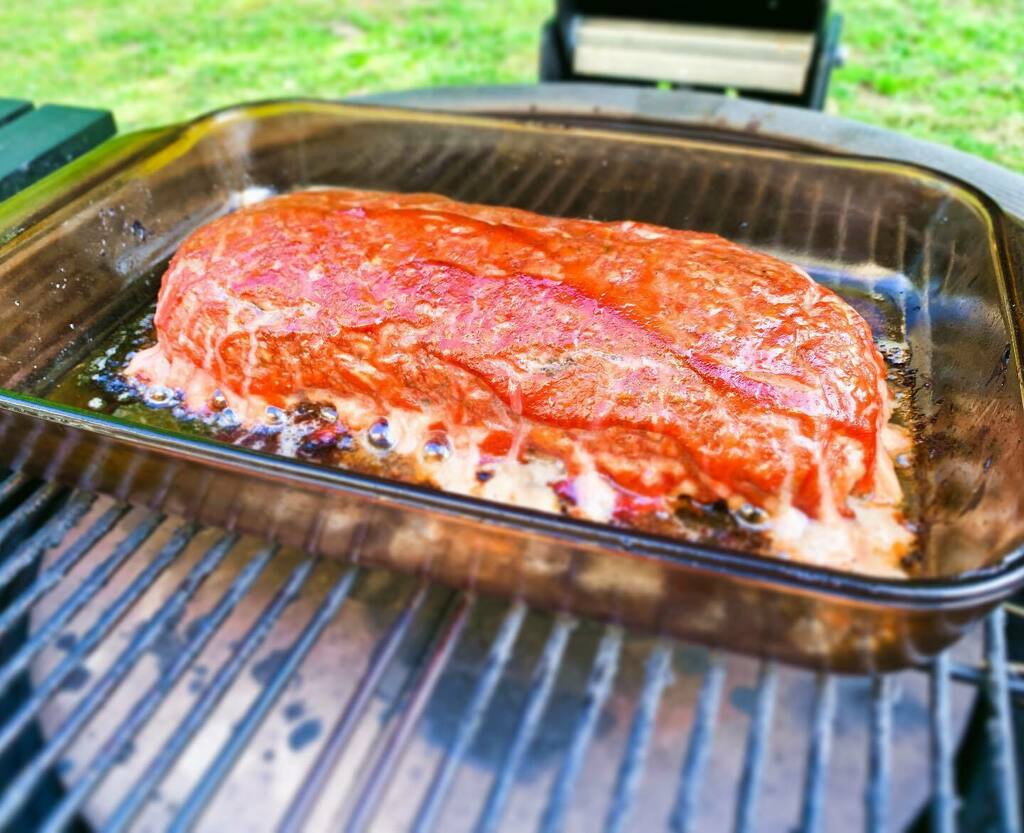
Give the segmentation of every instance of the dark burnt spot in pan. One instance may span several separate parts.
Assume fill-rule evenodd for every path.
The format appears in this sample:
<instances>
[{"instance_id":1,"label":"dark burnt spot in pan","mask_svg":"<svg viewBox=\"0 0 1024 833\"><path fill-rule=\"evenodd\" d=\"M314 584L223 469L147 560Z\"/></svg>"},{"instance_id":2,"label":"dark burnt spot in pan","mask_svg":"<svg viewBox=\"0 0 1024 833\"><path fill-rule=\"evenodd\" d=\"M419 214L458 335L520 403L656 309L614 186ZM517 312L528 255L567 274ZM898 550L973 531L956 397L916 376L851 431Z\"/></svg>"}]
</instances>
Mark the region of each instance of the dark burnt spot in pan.
<instances>
[{"instance_id":1,"label":"dark burnt spot in pan","mask_svg":"<svg viewBox=\"0 0 1024 833\"><path fill-rule=\"evenodd\" d=\"M986 383L988 387L998 380L1000 389L1005 386L1011 355L1011 344L1007 343L1001 356L999 361L996 365Z\"/></svg>"}]
</instances>

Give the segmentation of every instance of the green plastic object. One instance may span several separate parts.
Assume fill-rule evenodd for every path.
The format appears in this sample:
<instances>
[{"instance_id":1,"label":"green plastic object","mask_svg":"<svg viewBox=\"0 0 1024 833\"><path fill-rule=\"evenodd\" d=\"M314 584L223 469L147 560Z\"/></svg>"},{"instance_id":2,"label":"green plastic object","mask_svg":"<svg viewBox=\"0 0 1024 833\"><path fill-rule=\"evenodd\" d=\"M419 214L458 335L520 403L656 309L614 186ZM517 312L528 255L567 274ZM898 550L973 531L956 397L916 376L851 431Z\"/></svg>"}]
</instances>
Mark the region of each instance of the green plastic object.
<instances>
[{"instance_id":1,"label":"green plastic object","mask_svg":"<svg viewBox=\"0 0 1024 833\"><path fill-rule=\"evenodd\" d=\"M19 99L12 99L0 98L0 125L3 125L12 120L26 113L32 109L31 102Z\"/></svg>"},{"instance_id":2,"label":"green plastic object","mask_svg":"<svg viewBox=\"0 0 1024 833\"><path fill-rule=\"evenodd\" d=\"M27 102L0 98L0 200L5 199L86 152L114 134L116 129L113 117L108 111L55 105L45 105L33 110Z\"/></svg>"}]
</instances>

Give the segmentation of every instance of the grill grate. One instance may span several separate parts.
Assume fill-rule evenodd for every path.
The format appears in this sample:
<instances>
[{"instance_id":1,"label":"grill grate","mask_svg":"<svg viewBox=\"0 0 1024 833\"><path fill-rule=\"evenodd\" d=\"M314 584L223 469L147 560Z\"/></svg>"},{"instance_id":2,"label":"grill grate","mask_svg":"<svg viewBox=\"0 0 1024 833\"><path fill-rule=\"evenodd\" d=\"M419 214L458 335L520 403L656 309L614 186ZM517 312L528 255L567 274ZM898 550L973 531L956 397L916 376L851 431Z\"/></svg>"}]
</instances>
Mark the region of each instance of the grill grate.
<instances>
[{"instance_id":1,"label":"grill grate","mask_svg":"<svg viewBox=\"0 0 1024 833\"><path fill-rule=\"evenodd\" d=\"M0 691L15 699L0 719L0 757L10 768L0 798L0 829L60 831L87 821L101 831L220 829L237 816L239 829L376 831L627 830L899 830L921 809L934 831L958 829L957 745L975 694L984 723L995 831L1021 830L1012 712L1024 681L1007 657L1005 608L986 621L983 644L970 639L922 670L861 680L805 672L624 632L618 627L539 613L518 602L505 603L359 567L359 537L351 542L352 564L328 562L78 492L69 493L13 475L0 484L3 607L0 628L8 646L0 665ZM64 789L39 803L57 775ZM28 755L22 748L27 735L38 739Z\"/></svg>"}]
</instances>

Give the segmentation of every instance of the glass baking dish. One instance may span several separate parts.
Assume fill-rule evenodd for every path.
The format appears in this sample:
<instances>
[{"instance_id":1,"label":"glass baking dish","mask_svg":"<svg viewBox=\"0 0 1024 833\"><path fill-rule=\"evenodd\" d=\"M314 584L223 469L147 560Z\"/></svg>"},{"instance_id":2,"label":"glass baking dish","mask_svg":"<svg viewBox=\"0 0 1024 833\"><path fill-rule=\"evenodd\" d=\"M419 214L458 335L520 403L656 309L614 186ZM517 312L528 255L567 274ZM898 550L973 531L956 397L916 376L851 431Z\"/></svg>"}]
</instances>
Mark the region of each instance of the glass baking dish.
<instances>
[{"instance_id":1,"label":"glass baking dish","mask_svg":"<svg viewBox=\"0 0 1024 833\"><path fill-rule=\"evenodd\" d=\"M1024 411L1021 398L1018 231L985 196L938 173L911 166L800 150L750 146L717 132L707 138L645 133L637 126L607 130L315 102L283 102L231 108L183 125L118 138L0 207L0 460L17 469L334 557L421 573L439 581L757 654L843 671L896 668L921 661L954 641L967 627L1022 583L1024 528ZM441 193L464 200L511 205L556 215L638 220L712 232L799 263L856 304L886 344L915 417L914 478L908 509L919 527L920 573L909 581L875 579L564 518L274 456L128 422L46 399L62 376L154 299L163 265L189 230L250 200L306 186L334 185Z\"/></svg>"}]
</instances>

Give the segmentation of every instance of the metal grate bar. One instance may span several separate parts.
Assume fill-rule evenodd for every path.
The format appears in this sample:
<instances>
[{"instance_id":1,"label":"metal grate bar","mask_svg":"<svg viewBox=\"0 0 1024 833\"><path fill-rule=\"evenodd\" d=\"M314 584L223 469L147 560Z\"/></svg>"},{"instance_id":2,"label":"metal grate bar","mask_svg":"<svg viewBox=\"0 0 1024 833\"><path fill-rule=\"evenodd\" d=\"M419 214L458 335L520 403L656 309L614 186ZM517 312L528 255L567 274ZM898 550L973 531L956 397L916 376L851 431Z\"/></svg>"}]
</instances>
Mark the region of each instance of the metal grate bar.
<instances>
[{"instance_id":1,"label":"metal grate bar","mask_svg":"<svg viewBox=\"0 0 1024 833\"><path fill-rule=\"evenodd\" d=\"M446 626L436 640L431 657L419 678L397 724L391 732L360 791L359 796L344 828L348 833L359 833L369 825L389 784L395 768L431 696L444 668L447 664L466 624L475 599L469 594L460 594Z\"/></svg>"},{"instance_id":2,"label":"metal grate bar","mask_svg":"<svg viewBox=\"0 0 1024 833\"><path fill-rule=\"evenodd\" d=\"M800 829L801 833L815 833L820 829L828 764L830 756L833 731L833 723L836 706L836 683L834 677L825 673L819 673L817 677L811 742L809 750L802 805Z\"/></svg>"},{"instance_id":3,"label":"metal grate bar","mask_svg":"<svg viewBox=\"0 0 1024 833\"><path fill-rule=\"evenodd\" d=\"M689 225L695 228L698 227L697 214L708 202L708 194L714 175L711 166L703 165L699 161L695 164L698 170L699 184L695 184L691 181L684 183L680 176L680 186L676 191L683 190L683 198L688 206L683 216L689 216Z\"/></svg>"},{"instance_id":4,"label":"metal grate bar","mask_svg":"<svg viewBox=\"0 0 1024 833\"><path fill-rule=\"evenodd\" d=\"M434 829L439 814L443 807L456 772L477 732L503 673L506 667L527 612L527 607L522 601L516 601L511 606L492 645L453 744L434 777L420 808L413 829L413 833L426 833Z\"/></svg>"},{"instance_id":5,"label":"metal grate bar","mask_svg":"<svg viewBox=\"0 0 1024 833\"><path fill-rule=\"evenodd\" d=\"M950 673L953 680L983 687L986 684L989 672L987 667L977 667L950 660ZM1024 693L1024 675L1012 664L1007 662L1006 675L1008 693L1015 698L1020 698Z\"/></svg>"},{"instance_id":6,"label":"metal grate bar","mask_svg":"<svg viewBox=\"0 0 1024 833\"><path fill-rule=\"evenodd\" d=\"M128 506L112 506L98 519L50 566L41 572L29 587L25 590L0 613L0 637L11 629L42 596L58 584L99 539L103 537L128 512Z\"/></svg>"},{"instance_id":7,"label":"metal grate bar","mask_svg":"<svg viewBox=\"0 0 1024 833\"><path fill-rule=\"evenodd\" d=\"M985 688L991 711L987 726L998 787L995 791L998 805L1001 828L1005 833L1020 833L1021 827L1019 785L1013 742L1014 735L1007 683L1006 632L1005 611L1000 608L990 615L985 624L986 655L988 675Z\"/></svg>"},{"instance_id":8,"label":"metal grate bar","mask_svg":"<svg viewBox=\"0 0 1024 833\"><path fill-rule=\"evenodd\" d=\"M844 255L849 225L850 225L849 217L853 198L853 187L848 185L844 192L842 206L839 212L839 217L837 221L837 231L835 239L834 255L836 262L844 262Z\"/></svg>"},{"instance_id":9,"label":"metal grate bar","mask_svg":"<svg viewBox=\"0 0 1024 833\"><path fill-rule=\"evenodd\" d=\"M652 651L646 664L644 684L637 710L632 723L625 753L617 776L616 787L605 821L605 830L609 833L621 833L627 821L634 797L644 770L658 710L664 689L671 680L672 645L661 639Z\"/></svg>"},{"instance_id":10,"label":"metal grate bar","mask_svg":"<svg viewBox=\"0 0 1024 833\"><path fill-rule=\"evenodd\" d=\"M576 625L575 619L564 614L557 616L544 648L531 677L530 692L513 741L492 786L474 829L475 833L492 833L499 824L506 805L511 788L518 774L524 756L535 736L550 697L557 674L562 665L562 659L571 634Z\"/></svg>"},{"instance_id":11,"label":"metal grate bar","mask_svg":"<svg viewBox=\"0 0 1024 833\"><path fill-rule=\"evenodd\" d=\"M773 662L763 662L760 668L757 686L754 714L751 721L740 784L734 826L735 833L745 833L753 829L766 749L768 744L777 684L777 672Z\"/></svg>"},{"instance_id":12,"label":"metal grate bar","mask_svg":"<svg viewBox=\"0 0 1024 833\"><path fill-rule=\"evenodd\" d=\"M449 147L439 147L433 143L422 143L418 151L409 156L409 149L399 144L389 148L384 152L379 146L374 146L367 152L363 151L360 159L347 161L347 171L351 171L362 183L386 178L395 171L408 172L415 180L418 176L420 181L433 183L448 163L454 161L455 151ZM342 182L334 184L344 187L352 184L347 173ZM427 173L418 169L426 166ZM419 187L414 189L421 191L426 189ZM395 190L405 190L399 186ZM357 185L353 187L367 187Z\"/></svg>"},{"instance_id":13,"label":"metal grate bar","mask_svg":"<svg viewBox=\"0 0 1024 833\"><path fill-rule=\"evenodd\" d=\"M392 170L410 171L421 177L421 181L429 182L431 193L444 193L445 183L449 179L454 183L462 183L475 178L465 176L465 169L482 158L486 151L478 150L460 159L458 155L458 149L450 144L438 145L431 143L424 143L423 151L411 163L400 156L406 149L399 145L395 149L390 165L379 165L375 162L377 169L382 171L388 168ZM417 171L422 165L425 170Z\"/></svg>"},{"instance_id":14,"label":"metal grate bar","mask_svg":"<svg viewBox=\"0 0 1024 833\"><path fill-rule=\"evenodd\" d=\"M19 546L0 566L0 590L6 588L24 570L34 562L43 551L59 543L70 528L87 512L95 498L92 494L76 493L57 513L53 518ZM28 498L0 522L0 546L4 545L13 533L45 510L57 493L56 486L44 485L35 490Z\"/></svg>"},{"instance_id":15,"label":"metal grate bar","mask_svg":"<svg viewBox=\"0 0 1024 833\"><path fill-rule=\"evenodd\" d=\"M297 566L284 584L247 632L227 662L222 666L165 745L157 754L103 827L103 833L119 833L127 827L142 808L151 794L200 728L251 657L263 642L287 607L297 598L316 562L310 557Z\"/></svg>"},{"instance_id":16,"label":"metal grate bar","mask_svg":"<svg viewBox=\"0 0 1024 833\"><path fill-rule=\"evenodd\" d=\"M680 191L691 192L689 185L693 176L694 162L689 160L679 164L685 165L670 185L655 188L653 192L663 195L659 202L657 209L652 211L652 216L657 224L673 226L672 218L668 215L679 198ZM696 205L695 201L692 205Z\"/></svg>"},{"instance_id":17,"label":"metal grate bar","mask_svg":"<svg viewBox=\"0 0 1024 833\"><path fill-rule=\"evenodd\" d=\"M58 485L51 483L43 483L38 485L29 495L20 501L16 509L6 514L0 524L0 544L6 543L11 534L33 518L61 493L61 489ZM74 496L80 500L86 500L90 502L95 499L93 495L80 493Z\"/></svg>"},{"instance_id":18,"label":"metal grate bar","mask_svg":"<svg viewBox=\"0 0 1024 833\"><path fill-rule=\"evenodd\" d=\"M599 715L610 692L618 667L623 637L621 628L615 625L607 627L598 646L590 677L587 684L584 707L576 726L569 748L557 776L540 824L541 833L558 833L563 827L565 816L583 765L585 755L593 736Z\"/></svg>"},{"instance_id":19,"label":"metal grate bar","mask_svg":"<svg viewBox=\"0 0 1024 833\"><path fill-rule=\"evenodd\" d=\"M234 765L237 759L298 666L347 598L358 574L358 568L349 568L331 589L304 629L293 643L280 666L245 715L236 725L231 735L182 806L167 833L180 833L190 828Z\"/></svg>"},{"instance_id":20,"label":"metal grate bar","mask_svg":"<svg viewBox=\"0 0 1024 833\"><path fill-rule=\"evenodd\" d=\"M868 243L867 247L868 255L868 261L874 263L878 263L878 234L881 224L883 211L881 205L871 214L871 225L868 237ZM901 320L905 325L906 319L904 315Z\"/></svg>"},{"instance_id":21,"label":"metal grate bar","mask_svg":"<svg viewBox=\"0 0 1024 833\"><path fill-rule=\"evenodd\" d=\"M21 472L14 472L7 475L0 483L0 503L7 501L16 492L29 482L29 478Z\"/></svg>"},{"instance_id":22,"label":"metal grate bar","mask_svg":"<svg viewBox=\"0 0 1024 833\"><path fill-rule=\"evenodd\" d=\"M9 823L14 814L30 796L37 784L92 716L134 668L138 660L153 644L162 632L180 616L186 604L203 582L221 562L237 538L232 535L226 535L208 550L182 583L160 609L135 635L110 668L79 702L71 715L53 734L45 746L17 776L0 799L0 828Z\"/></svg>"},{"instance_id":23,"label":"metal grate bar","mask_svg":"<svg viewBox=\"0 0 1024 833\"><path fill-rule=\"evenodd\" d=\"M717 653L712 655L699 696L687 750L681 773L679 794L670 819L671 833L689 833L696 813L698 799L711 748L725 676L725 667Z\"/></svg>"},{"instance_id":24,"label":"metal grate bar","mask_svg":"<svg viewBox=\"0 0 1024 833\"><path fill-rule=\"evenodd\" d=\"M757 224L757 219L771 213L762 210L761 206L769 190L768 185L772 178L770 174L758 177L756 194L749 204L744 208L744 214L748 219L742 222L739 227L728 232L735 237L736 242L741 242L746 235L751 235L750 226ZM727 230L723 228L723 235ZM749 239L757 239L752 237Z\"/></svg>"},{"instance_id":25,"label":"metal grate bar","mask_svg":"<svg viewBox=\"0 0 1024 833\"><path fill-rule=\"evenodd\" d=\"M26 485L29 481L29 477L21 471L12 471L0 481L0 503L6 500L19 489ZM1 436L7 429L3 429L0 433Z\"/></svg>"},{"instance_id":26,"label":"metal grate bar","mask_svg":"<svg viewBox=\"0 0 1024 833\"><path fill-rule=\"evenodd\" d=\"M898 263L897 272L908 276L913 274L912 269L908 267L906 256L907 256L907 219L904 214L900 214L897 219L898 245L897 243ZM923 297L928 297L926 292Z\"/></svg>"},{"instance_id":27,"label":"metal grate bar","mask_svg":"<svg viewBox=\"0 0 1024 833\"><path fill-rule=\"evenodd\" d=\"M95 622L81 639L76 641L72 649L47 677L34 686L31 694L8 721L0 727L0 753L6 750L34 718L45 703L123 614L148 587L156 576L184 547L194 533L193 527L184 527L169 542L154 561ZM119 546L128 554L136 550L160 521L160 516L150 516ZM42 646L32 641L25 644L25 649L36 653ZM19 659L20 651L11 661L28 662Z\"/></svg>"},{"instance_id":28,"label":"metal grate bar","mask_svg":"<svg viewBox=\"0 0 1024 833\"><path fill-rule=\"evenodd\" d=\"M805 239L802 247L802 251L814 251L813 243L817 228L821 211L821 207L826 195L826 191L822 182L818 181L814 183L813 191L813 195L807 215L806 225L807 231Z\"/></svg>"},{"instance_id":29,"label":"metal grate bar","mask_svg":"<svg viewBox=\"0 0 1024 833\"><path fill-rule=\"evenodd\" d=\"M443 194L474 178L472 175L467 175L466 171L486 169L493 167L489 163L495 153L492 149L480 148L471 151L461 158L448 165L435 177L431 177L431 190Z\"/></svg>"},{"instance_id":30,"label":"metal grate bar","mask_svg":"<svg viewBox=\"0 0 1024 833\"><path fill-rule=\"evenodd\" d=\"M65 625L106 582L110 575L134 549L126 551L122 545L114 555L123 554L121 558L110 557L98 568L92 572L41 626L0 669L0 692L4 691L18 675L26 669L30 661L43 647L51 642ZM118 522L127 513L127 507L115 506L110 509L68 549L81 549L74 559L78 560Z\"/></svg>"},{"instance_id":31,"label":"metal grate bar","mask_svg":"<svg viewBox=\"0 0 1024 833\"><path fill-rule=\"evenodd\" d=\"M662 148L658 153L658 163L650 166L650 171L642 183L625 198L621 205L621 216L627 218L638 218L641 212L648 211L646 221L663 224L673 199L684 181L685 177L677 177L671 189L658 187L661 176L659 167L666 164L672 156L671 152ZM653 207L652 195L658 195L657 209Z\"/></svg>"},{"instance_id":32,"label":"metal grate bar","mask_svg":"<svg viewBox=\"0 0 1024 833\"><path fill-rule=\"evenodd\" d=\"M550 175L546 183L540 186L536 192L531 193L530 200L530 208L537 211L544 205L544 201L554 192L565 177L566 168L562 167L557 174ZM535 174L524 180L523 186L516 191L512 199L518 198L520 194L526 192L526 184L532 185L536 176ZM573 195L571 192L562 204L567 205L571 200ZM544 170L543 166L536 166L537 174ZM556 211L548 211L547 213L558 216ZM506 200L502 198L501 202L509 202L512 200Z\"/></svg>"},{"instance_id":33,"label":"metal grate bar","mask_svg":"<svg viewBox=\"0 0 1024 833\"><path fill-rule=\"evenodd\" d=\"M531 200L538 210L546 205L549 198L557 191L560 186L565 189L559 194L557 208L551 209L545 209L545 212L556 216L564 216L567 209L583 190L588 182L598 174L601 169L599 165L587 165L582 173L576 172L576 177L566 185L565 180L573 173L571 165L564 165L559 171L557 175L552 175L539 193L533 195Z\"/></svg>"},{"instance_id":34,"label":"metal grate bar","mask_svg":"<svg viewBox=\"0 0 1024 833\"><path fill-rule=\"evenodd\" d=\"M736 201L735 194L741 183L741 176L733 175L728 177L724 190L719 192L711 203L719 205L719 209L715 214L713 224L702 227L720 234L726 233L725 220L733 209ZM753 214L749 206L744 209L748 212L747 217Z\"/></svg>"},{"instance_id":35,"label":"metal grate bar","mask_svg":"<svg viewBox=\"0 0 1024 833\"><path fill-rule=\"evenodd\" d=\"M793 216L790 207L796 190L800 180L799 172L793 171L787 179L781 190L780 204L777 210L773 212L766 212L766 216L776 216L775 228L772 236L773 246L781 247L784 242L785 231L787 227L785 218Z\"/></svg>"},{"instance_id":36,"label":"metal grate bar","mask_svg":"<svg viewBox=\"0 0 1024 833\"><path fill-rule=\"evenodd\" d=\"M438 155L436 146L432 143L424 143L419 153L411 158L402 158L402 154L409 149L400 144L396 144L385 152L378 143L360 143L358 156L354 159L347 160L348 170L357 171L364 175L376 177L384 171L393 169L397 166L401 166L403 170L411 171L432 157Z\"/></svg>"},{"instance_id":37,"label":"metal grate bar","mask_svg":"<svg viewBox=\"0 0 1024 833\"><path fill-rule=\"evenodd\" d=\"M870 833L884 833L888 825L888 788L890 777L891 757L893 681L889 675L876 675L872 681L872 693L869 748L869 780L865 795L867 828Z\"/></svg>"},{"instance_id":38,"label":"metal grate bar","mask_svg":"<svg viewBox=\"0 0 1024 833\"><path fill-rule=\"evenodd\" d=\"M67 791L57 806L46 820L41 833L57 833L69 823L83 802L129 747L132 740L161 704L188 668L255 582L277 550L273 547L266 547L246 564L228 590L211 611L202 617L201 623L167 668L136 703L118 728L76 778L73 787ZM228 549L233 542L225 538Z\"/></svg>"},{"instance_id":39,"label":"metal grate bar","mask_svg":"<svg viewBox=\"0 0 1024 833\"><path fill-rule=\"evenodd\" d=\"M300 833L323 791L335 766L387 669L390 665L427 596L430 586L425 580L420 585L390 628L384 640L374 654L356 689L336 723L311 769L304 779L294 800L284 816L278 833Z\"/></svg>"},{"instance_id":40,"label":"metal grate bar","mask_svg":"<svg viewBox=\"0 0 1024 833\"><path fill-rule=\"evenodd\" d=\"M931 825L933 833L953 833L956 829L955 815L957 801L954 784L954 758L955 750L950 723L950 680L948 651L937 656L932 666L930 678L930 698L932 786Z\"/></svg>"},{"instance_id":41,"label":"metal grate bar","mask_svg":"<svg viewBox=\"0 0 1024 833\"><path fill-rule=\"evenodd\" d=\"M477 201L486 203L490 202L515 206L522 194L529 192L535 182L545 171L544 165L530 165L525 172L511 165L499 165L496 170L492 170L493 177L488 177L490 188L481 194Z\"/></svg>"}]
</instances>

